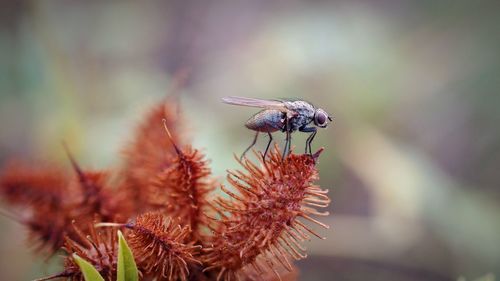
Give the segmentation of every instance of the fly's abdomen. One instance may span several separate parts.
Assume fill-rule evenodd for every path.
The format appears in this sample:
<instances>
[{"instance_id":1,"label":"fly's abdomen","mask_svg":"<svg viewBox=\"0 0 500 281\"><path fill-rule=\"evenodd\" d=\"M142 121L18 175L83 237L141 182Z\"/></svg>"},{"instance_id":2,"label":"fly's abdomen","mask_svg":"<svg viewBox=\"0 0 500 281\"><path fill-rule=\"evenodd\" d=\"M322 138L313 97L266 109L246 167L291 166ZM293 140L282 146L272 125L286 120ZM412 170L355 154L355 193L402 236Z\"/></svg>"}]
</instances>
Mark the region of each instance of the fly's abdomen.
<instances>
[{"instance_id":1,"label":"fly's abdomen","mask_svg":"<svg viewBox=\"0 0 500 281\"><path fill-rule=\"evenodd\" d=\"M259 112L253 116L246 122L245 126L249 129L256 131L263 132L274 132L282 129L285 125L284 120L284 113L278 110L267 109Z\"/></svg>"}]
</instances>

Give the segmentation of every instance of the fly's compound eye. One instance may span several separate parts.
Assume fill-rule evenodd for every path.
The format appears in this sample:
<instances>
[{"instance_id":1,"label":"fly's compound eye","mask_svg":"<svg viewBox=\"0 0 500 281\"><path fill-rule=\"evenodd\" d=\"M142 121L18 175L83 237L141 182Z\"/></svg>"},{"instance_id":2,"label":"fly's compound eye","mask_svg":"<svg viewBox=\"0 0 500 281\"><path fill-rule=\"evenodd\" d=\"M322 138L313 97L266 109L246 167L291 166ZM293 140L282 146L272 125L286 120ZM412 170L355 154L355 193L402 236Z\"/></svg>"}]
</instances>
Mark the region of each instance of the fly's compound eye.
<instances>
[{"instance_id":1,"label":"fly's compound eye","mask_svg":"<svg viewBox=\"0 0 500 281\"><path fill-rule=\"evenodd\" d=\"M327 125L327 121L329 118L328 114L324 111L320 109L318 109L315 114L314 120L315 124L316 125L320 127L326 127Z\"/></svg>"}]
</instances>

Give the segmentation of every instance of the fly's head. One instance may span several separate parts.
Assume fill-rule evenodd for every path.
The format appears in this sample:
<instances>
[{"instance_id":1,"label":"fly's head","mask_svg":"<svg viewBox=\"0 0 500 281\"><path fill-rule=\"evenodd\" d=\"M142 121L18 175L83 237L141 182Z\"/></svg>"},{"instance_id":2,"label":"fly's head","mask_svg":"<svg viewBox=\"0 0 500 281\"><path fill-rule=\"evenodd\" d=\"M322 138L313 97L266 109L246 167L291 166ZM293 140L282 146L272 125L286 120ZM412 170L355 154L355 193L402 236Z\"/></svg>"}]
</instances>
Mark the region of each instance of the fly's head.
<instances>
[{"instance_id":1,"label":"fly's head","mask_svg":"<svg viewBox=\"0 0 500 281\"><path fill-rule=\"evenodd\" d=\"M319 127L324 128L326 128L329 122L330 122L333 120L331 116L322 109L319 108L315 110L314 119L314 124Z\"/></svg>"}]
</instances>

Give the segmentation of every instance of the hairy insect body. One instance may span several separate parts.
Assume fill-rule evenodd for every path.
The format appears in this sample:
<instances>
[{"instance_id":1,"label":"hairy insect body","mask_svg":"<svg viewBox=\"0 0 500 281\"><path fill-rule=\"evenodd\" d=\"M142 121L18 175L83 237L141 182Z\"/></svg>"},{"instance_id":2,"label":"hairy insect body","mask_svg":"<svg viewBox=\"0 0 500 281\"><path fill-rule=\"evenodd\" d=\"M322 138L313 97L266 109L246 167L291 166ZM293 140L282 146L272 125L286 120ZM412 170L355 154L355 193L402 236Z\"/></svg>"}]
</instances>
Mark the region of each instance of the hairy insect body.
<instances>
[{"instance_id":1,"label":"hairy insect body","mask_svg":"<svg viewBox=\"0 0 500 281\"><path fill-rule=\"evenodd\" d=\"M288 128L289 132L293 132L313 122L314 117L316 109L308 102L297 100L299 101L288 101L284 102L286 107L291 111L296 112L296 116L295 116L289 120L289 126ZM285 129L282 131L286 131L286 127Z\"/></svg>"},{"instance_id":2,"label":"hairy insect body","mask_svg":"<svg viewBox=\"0 0 500 281\"><path fill-rule=\"evenodd\" d=\"M312 155L311 143L317 132L317 127L326 128L329 121L333 120L331 116L322 109L314 107L312 104L302 100L270 100L232 96L222 98L223 102L234 105L262 108L264 109L253 116L246 122L245 126L249 129L256 131L254 139L250 146L245 150L240 158L242 158L249 149L255 145L259 133L268 133L269 140L263 156L264 158L273 139L271 133L277 131L281 131L286 133L285 146L283 154L283 158L290 153L291 141L291 134L296 131L309 133L306 143L305 152Z\"/></svg>"},{"instance_id":3,"label":"hairy insect body","mask_svg":"<svg viewBox=\"0 0 500 281\"><path fill-rule=\"evenodd\" d=\"M269 109L265 109L257 113L253 116L246 122L245 126L249 129L260 132L269 132L269 133L285 129L286 114L278 110Z\"/></svg>"}]
</instances>

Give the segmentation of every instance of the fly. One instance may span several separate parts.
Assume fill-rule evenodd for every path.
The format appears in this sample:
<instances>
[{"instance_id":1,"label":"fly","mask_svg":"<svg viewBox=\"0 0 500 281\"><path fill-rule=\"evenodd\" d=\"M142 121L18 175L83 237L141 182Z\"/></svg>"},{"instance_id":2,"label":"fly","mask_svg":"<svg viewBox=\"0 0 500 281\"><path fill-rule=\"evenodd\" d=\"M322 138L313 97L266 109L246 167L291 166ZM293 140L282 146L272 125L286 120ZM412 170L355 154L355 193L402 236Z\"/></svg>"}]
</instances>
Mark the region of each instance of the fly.
<instances>
[{"instance_id":1,"label":"fly","mask_svg":"<svg viewBox=\"0 0 500 281\"><path fill-rule=\"evenodd\" d=\"M305 153L312 155L311 144L317 132L317 127L326 128L329 122L333 118L321 108L317 108L308 102L301 100L271 100L231 96L221 98L223 102L229 104L243 106L263 108L263 109L250 118L245 124L247 128L256 132L255 136L251 144L243 153L240 158L241 160L249 149L250 150L256 143L259 133L268 133L269 139L263 157L265 158L273 138L271 133L278 131L286 133L286 141L283 156L284 157L290 153L291 139L291 133L298 131L310 134L306 141L305 149Z\"/></svg>"}]
</instances>

